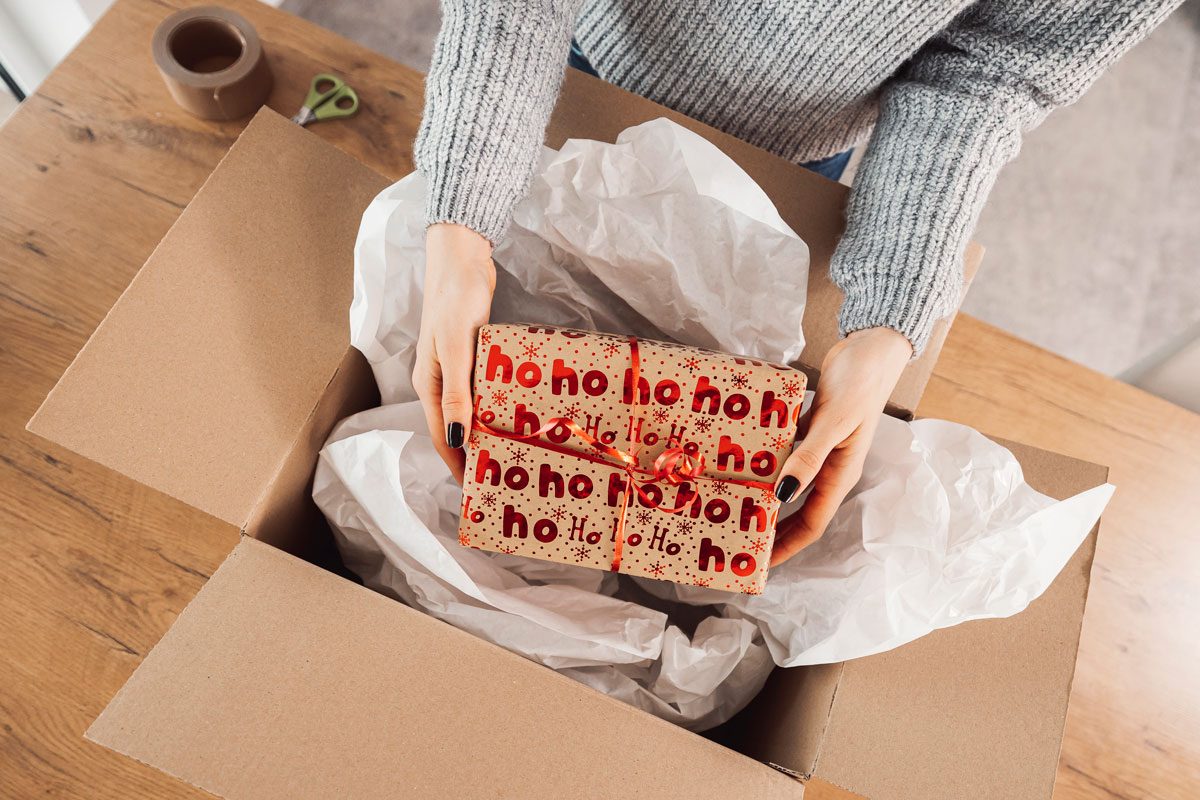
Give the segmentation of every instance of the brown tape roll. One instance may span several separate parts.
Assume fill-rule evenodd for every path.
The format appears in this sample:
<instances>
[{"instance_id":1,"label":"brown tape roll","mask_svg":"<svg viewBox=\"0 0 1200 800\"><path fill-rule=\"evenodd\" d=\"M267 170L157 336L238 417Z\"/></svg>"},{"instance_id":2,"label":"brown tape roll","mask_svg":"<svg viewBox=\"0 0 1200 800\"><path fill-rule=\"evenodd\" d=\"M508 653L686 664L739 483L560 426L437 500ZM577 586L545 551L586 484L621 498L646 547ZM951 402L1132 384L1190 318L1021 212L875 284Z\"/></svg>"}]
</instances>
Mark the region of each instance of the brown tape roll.
<instances>
[{"instance_id":1,"label":"brown tape roll","mask_svg":"<svg viewBox=\"0 0 1200 800\"><path fill-rule=\"evenodd\" d=\"M167 17L154 32L152 43L154 60L173 98L186 110L203 119L228 120L241 118L253 113L264 104L271 90L273 82L260 39L252 26L238 13L216 6L205 6L182 10Z\"/></svg>"}]
</instances>

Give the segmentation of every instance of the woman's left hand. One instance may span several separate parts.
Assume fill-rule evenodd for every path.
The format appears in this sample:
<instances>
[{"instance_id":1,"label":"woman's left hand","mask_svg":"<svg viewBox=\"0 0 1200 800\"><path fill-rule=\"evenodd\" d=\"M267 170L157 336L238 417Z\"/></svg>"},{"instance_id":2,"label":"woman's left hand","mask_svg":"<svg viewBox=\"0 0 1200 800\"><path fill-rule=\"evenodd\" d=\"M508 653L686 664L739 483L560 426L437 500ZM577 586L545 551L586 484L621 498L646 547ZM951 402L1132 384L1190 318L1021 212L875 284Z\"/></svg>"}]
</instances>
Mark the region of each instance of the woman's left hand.
<instances>
[{"instance_id":1,"label":"woman's left hand","mask_svg":"<svg viewBox=\"0 0 1200 800\"><path fill-rule=\"evenodd\" d=\"M824 360L812 410L807 434L785 463L775 491L783 502L794 501L810 484L813 488L799 511L779 524L771 559L772 566L787 560L822 535L837 509L861 476L864 461L886 403L913 351L909 341L901 334L888 328L872 328L853 332L833 347Z\"/></svg>"}]
</instances>

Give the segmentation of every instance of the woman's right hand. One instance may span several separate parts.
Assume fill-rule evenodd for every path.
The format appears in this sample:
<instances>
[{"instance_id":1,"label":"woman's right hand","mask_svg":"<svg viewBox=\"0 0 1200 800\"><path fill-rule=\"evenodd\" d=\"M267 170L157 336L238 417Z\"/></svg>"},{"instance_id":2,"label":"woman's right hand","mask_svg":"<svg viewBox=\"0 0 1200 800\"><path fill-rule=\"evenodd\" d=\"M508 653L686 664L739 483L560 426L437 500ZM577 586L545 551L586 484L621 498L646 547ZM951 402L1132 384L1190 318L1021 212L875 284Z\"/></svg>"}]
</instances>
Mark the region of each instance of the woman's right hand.
<instances>
[{"instance_id":1,"label":"woman's right hand","mask_svg":"<svg viewBox=\"0 0 1200 800\"><path fill-rule=\"evenodd\" d=\"M464 476L465 455L462 447L471 429L472 409L471 380L477 330L488 321L496 279L495 266L491 259L492 247L486 238L461 224L440 223L429 226L426 233L426 270L422 317L413 378L414 387L422 403L435 446L461 485Z\"/></svg>"}]
</instances>

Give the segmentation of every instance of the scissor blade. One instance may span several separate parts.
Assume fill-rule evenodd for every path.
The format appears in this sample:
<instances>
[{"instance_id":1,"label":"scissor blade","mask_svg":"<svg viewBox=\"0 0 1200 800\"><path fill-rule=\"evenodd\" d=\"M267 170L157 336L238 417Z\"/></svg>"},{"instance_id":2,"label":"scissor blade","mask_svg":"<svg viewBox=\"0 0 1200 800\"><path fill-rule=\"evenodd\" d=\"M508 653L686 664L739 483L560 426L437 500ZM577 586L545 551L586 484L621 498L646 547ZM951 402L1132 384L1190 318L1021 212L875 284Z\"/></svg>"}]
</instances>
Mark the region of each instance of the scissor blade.
<instances>
[{"instance_id":1,"label":"scissor blade","mask_svg":"<svg viewBox=\"0 0 1200 800\"><path fill-rule=\"evenodd\" d=\"M306 106L305 106L292 117L291 121L303 127L313 120L315 116L312 110Z\"/></svg>"}]
</instances>

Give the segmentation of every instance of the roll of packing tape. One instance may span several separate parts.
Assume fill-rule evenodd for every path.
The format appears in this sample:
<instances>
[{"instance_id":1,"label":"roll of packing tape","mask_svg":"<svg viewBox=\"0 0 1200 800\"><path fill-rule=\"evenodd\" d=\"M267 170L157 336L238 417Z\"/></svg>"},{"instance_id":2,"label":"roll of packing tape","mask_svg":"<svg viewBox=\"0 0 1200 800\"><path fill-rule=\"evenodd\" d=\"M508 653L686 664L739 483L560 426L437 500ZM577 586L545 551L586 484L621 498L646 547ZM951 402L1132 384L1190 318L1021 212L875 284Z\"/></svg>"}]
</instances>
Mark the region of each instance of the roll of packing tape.
<instances>
[{"instance_id":1,"label":"roll of packing tape","mask_svg":"<svg viewBox=\"0 0 1200 800\"><path fill-rule=\"evenodd\" d=\"M241 118L253 113L264 104L272 88L272 76L257 32L241 15L215 5L182 10L167 17L156 29L152 41L154 60L173 98L186 110L203 119L228 120Z\"/></svg>"}]
</instances>

